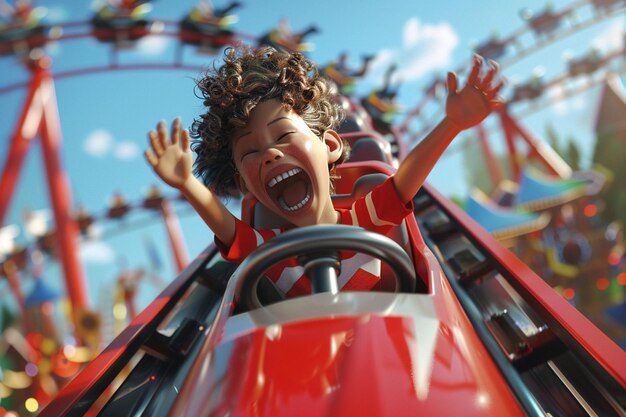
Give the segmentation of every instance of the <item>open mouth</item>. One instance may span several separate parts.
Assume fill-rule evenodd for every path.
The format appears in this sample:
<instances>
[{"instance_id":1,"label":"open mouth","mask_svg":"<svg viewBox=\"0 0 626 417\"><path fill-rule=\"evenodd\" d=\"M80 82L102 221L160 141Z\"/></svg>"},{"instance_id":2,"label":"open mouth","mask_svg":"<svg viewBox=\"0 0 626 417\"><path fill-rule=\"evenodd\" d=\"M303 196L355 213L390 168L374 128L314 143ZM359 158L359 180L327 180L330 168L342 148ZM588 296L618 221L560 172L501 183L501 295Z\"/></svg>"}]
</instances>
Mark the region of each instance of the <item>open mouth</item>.
<instances>
[{"instance_id":1,"label":"open mouth","mask_svg":"<svg viewBox=\"0 0 626 417\"><path fill-rule=\"evenodd\" d=\"M296 212L306 207L311 199L311 192L310 179L302 169L298 168L293 168L270 179L267 185L267 190L269 195L278 205L284 211L290 213Z\"/></svg>"}]
</instances>

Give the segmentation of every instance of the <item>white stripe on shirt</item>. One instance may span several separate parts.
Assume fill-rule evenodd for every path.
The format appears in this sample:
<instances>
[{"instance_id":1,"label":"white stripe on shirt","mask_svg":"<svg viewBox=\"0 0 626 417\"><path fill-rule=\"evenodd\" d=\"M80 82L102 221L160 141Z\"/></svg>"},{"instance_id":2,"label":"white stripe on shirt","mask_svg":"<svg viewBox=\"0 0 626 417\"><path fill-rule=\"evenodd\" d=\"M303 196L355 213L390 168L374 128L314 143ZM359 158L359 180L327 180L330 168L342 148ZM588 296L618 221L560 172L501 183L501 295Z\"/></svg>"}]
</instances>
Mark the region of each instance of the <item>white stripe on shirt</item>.
<instances>
[{"instance_id":1,"label":"white stripe on shirt","mask_svg":"<svg viewBox=\"0 0 626 417\"><path fill-rule=\"evenodd\" d=\"M391 222L380 219L377 214L375 205L372 200L372 194L370 191L365 198L366 205L370 218L372 222L375 226L383 226L388 225L395 226L396 223Z\"/></svg>"},{"instance_id":2,"label":"white stripe on shirt","mask_svg":"<svg viewBox=\"0 0 626 417\"><path fill-rule=\"evenodd\" d=\"M341 261L341 272L338 278L338 286L340 289L344 287L356 273L358 269L362 269L367 272L375 276L380 277L381 271L381 263L379 259L374 258L369 255L358 253L352 257Z\"/></svg>"},{"instance_id":3,"label":"white stripe on shirt","mask_svg":"<svg viewBox=\"0 0 626 417\"><path fill-rule=\"evenodd\" d=\"M254 231L256 239L256 245L257 247L264 243L264 240L262 236L256 229L251 229Z\"/></svg>"},{"instance_id":4,"label":"white stripe on shirt","mask_svg":"<svg viewBox=\"0 0 626 417\"><path fill-rule=\"evenodd\" d=\"M304 274L304 268L300 266L294 266L292 267L286 267L282 270L280 275L276 283L277 287L286 294L292 287Z\"/></svg>"}]
</instances>

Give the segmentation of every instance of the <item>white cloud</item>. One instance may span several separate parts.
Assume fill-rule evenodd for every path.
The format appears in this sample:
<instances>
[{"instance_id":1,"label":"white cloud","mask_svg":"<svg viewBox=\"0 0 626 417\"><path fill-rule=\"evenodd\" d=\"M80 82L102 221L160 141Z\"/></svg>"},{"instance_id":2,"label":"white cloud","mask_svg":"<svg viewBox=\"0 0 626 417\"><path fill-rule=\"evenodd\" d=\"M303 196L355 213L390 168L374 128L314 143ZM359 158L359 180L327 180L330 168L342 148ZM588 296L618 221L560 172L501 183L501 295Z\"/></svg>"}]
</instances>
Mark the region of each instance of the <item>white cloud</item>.
<instances>
[{"instance_id":1,"label":"white cloud","mask_svg":"<svg viewBox=\"0 0 626 417\"><path fill-rule=\"evenodd\" d=\"M572 107L574 110L581 111L586 109L588 104L583 96L579 94L572 99L571 102Z\"/></svg>"},{"instance_id":2,"label":"white cloud","mask_svg":"<svg viewBox=\"0 0 626 417\"><path fill-rule=\"evenodd\" d=\"M50 7L47 7L47 17L50 21L55 22L63 22L67 20L69 15L67 7L61 6L54 6Z\"/></svg>"},{"instance_id":3,"label":"white cloud","mask_svg":"<svg viewBox=\"0 0 626 417\"><path fill-rule=\"evenodd\" d=\"M89 134L84 143L84 148L87 153L93 156L98 157L102 157L109 153L113 145L114 140L110 132L106 130L100 129L94 131Z\"/></svg>"},{"instance_id":4,"label":"white cloud","mask_svg":"<svg viewBox=\"0 0 626 417\"><path fill-rule=\"evenodd\" d=\"M111 133L104 129L99 129L91 132L85 140L83 146L84 150L90 155L96 157L103 157L111 155L120 160L130 160L135 159L140 152L138 145L129 141L116 141Z\"/></svg>"},{"instance_id":5,"label":"white cloud","mask_svg":"<svg viewBox=\"0 0 626 417\"><path fill-rule=\"evenodd\" d=\"M579 80L572 80L568 87L561 85L557 85L553 86L546 91L546 94L551 103L551 108L557 115L561 116L575 112L579 113L576 117L578 122L584 121L586 123L591 123L590 117L593 116L587 111L586 111L588 103L584 95L581 94L567 95L568 90L576 91L576 89L583 88L586 81L584 78Z\"/></svg>"},{"instance_id":6,"label":"white cloud","mask_svg":"<svg viewBox=\"0 0 626 417\"><path fill-rule=\"evenodd\" d=\"M51 216L50 210L44 209L43 210L31 211L27 211L23 216L24 224L26 232L30 235L36 237L42 236L49 230L48 223Z\"/></svg>"},{"instance_id":7,"label":"white cloud","mask_svg":"<svg viewBox=\"0 0 626 417\"><path fill-rule=\"evenodd\" d=\"M417 18L412 18L405 24L403 33L404 37L403 42L404 47L408 49L416 45L419 40L420 32L420 23Z\"/></svg>"},{"instance_id":8,"label":"white cloud","mask_svg":"<svg viewBox=\"0 0 626 417\"><path fill-rule=\"evenodd\" d=\"M85 263L98 264L105 264L115 262L115 253L111 246L101 241L93 240L89 240L81 243L79 252L81 261Z\"/></svg>"},{"instance_id":9,"label":"white cloud","mask_svg":"<svg viewBox=\"0 0 626 417\"><path fill-rule=\"evenodd\" d=\"M626 18L623 17L614 21L601 33L597 37L593 39L592 44L593 47L599 49L601 52L606 53L614 52L622 48L624 43L624 34L623 30L626 23Z\"/></svg>"},{"instance_id":10,"label":"white cloud","mask_svg":"<svg viewBox=\"0 0 626 417\"><path fill-rule=\"evenodd\" d=\"M557 114L562 115L566 114L569 108L568 103L564 98L565 92L563 86L555 85L547 90L546 93L552 103L553 102L552 108Z\"/></svg>"},{"instance_id":11,"label":"white cloud","mask_svg":"<svg viewBox=\"0 0 626 417\"><path fill-rule=\"evenodd\" d=\"M169 39L164 36L147 36L137 41L137 50L141 55L148 56L158 56L164 53L167 48L169 44Z\"/></svg>"},{"instance_id":12,"label":"white cloud","mask_svg":"<svg viewBox=\"0 0 626 417\"><path fill-rule=\"evenodd\" d=\"M392 81L409 82L415 80L433 71L441 69L449 69L452 62L452 54L459 41L458 37L453 28L448 23L428 24L423 23L413 16L405 24L403 30L403 47L395 49L384 49L379 52L371 65L371 69L368 73L367 81L375 85L381 85L384 72L393 63L399 66Z\"/></svg>"},{"instance_id":13,"label":"white cloud","mask_svg":"<svg viewBox=\"0 0 626 417\"><path fill-rule=\"evenodd\" d=\"M0 256L3 255L9 254L14 251L15 245L14 239L19 235L19 227L16 225L8 225L0 228Z\"/></svg>"},{"instance_id":14,"label":"white cloud","mask_svg":"<svg viewBox=\"0 0 626 417\"><path fill-rule=\"evenodd\" d=\"M138 145L132 142L124 141L126 142L121 142L115 145L114 152L115 157L122 160L131 160L137 157L140 151Z\"/></svg>"}]
</instances>

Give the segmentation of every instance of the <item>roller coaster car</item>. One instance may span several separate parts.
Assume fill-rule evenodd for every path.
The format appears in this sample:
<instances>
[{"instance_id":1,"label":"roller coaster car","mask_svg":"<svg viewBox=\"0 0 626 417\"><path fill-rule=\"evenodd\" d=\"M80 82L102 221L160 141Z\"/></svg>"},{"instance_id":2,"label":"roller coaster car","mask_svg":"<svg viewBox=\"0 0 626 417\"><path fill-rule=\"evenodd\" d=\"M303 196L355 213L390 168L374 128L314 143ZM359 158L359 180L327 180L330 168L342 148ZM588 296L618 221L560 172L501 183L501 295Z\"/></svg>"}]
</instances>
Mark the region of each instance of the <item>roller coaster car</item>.
<instances>
[{"instance_id":1,"label":"roller coaster car","mask_svg":"<svg viewBox=\"0 0 626 417\"><path fill-rule=\"evenodd\" d=\"M29 51L36 48L43 48L46 44L48 40L48 27L43 25L27 26L14 26L8 25L0 29L0 56L4 56L17 54L24 55L28 55Z\"/></svg>"},{"instance_id":2,"label":"roller coaster car","mask_svg":"<svg viewBox=\"0 0 626 417\"><path fill-rule=\"evenodd\" d=\"M217 50L223 47L234 43L234 32L228 28L236 19L233 15L229 15L230 12L240 7L242 3L234 1L224 9L216 10L213 16L207 19L197 15L200 12L194 11L190 12L180 21L179 28L180 28L179 37L183 43L200 47L208 52L214 53Z\"/></svg>"},{"instance_id":3,"label":"roller coaster car","mask_svg":"<svg viewBox=\"0 0 626 417\"><path fill-rule=\"evenodd\" d=\"M585 74L590 74L601 68L602 60L597 53L592 53L587 56L577 59L571 60L568 64L568 71L570 76L574 77Z\"/></svg>"},{"instance_id":4,"label":"roller coaster car","mask_svg":"<svg viewBox=\"0 0 626 417\"><path fill-rule=\"evenodd\" d=\"M539 97L543 94L544 90L543 86L540 80L532 80L524 84L515 87L511 101L533 100Z\"/></svg>"},{"instance_id":5,"label":"roller coaster car","mask_svg":"<svg viewBox=\"0 0 626 417\"><path fill-rule=\"evenodd\" d=\"M558 13L553 12L549 6L544 11L537 15L532 15L528 17L528 23L537 36L552 36L562 24L562 20L570 15L571 12L568 10Z\"/></svg>"},{"instance_id":6,"label":"roller coaster car","mask_svg":"<svg viewBox=\"0 0 626 417\"><path fill-rule=\"evenodd\" d=\"M258 46L269 46L279 50L293 52L304 52L310 49L312 46L304 41L307 36L311 34L318 33L319 29L315 25L311 25L301 32L291 34L290 38L288 39L281 37L277 29L271 31L258 38Z\"/></svg>"},{"instance_id":7,"label":"roller coaster car","mask_svg":"<svg viewBox=\"0 0 626 417\"><path fill-rule=\"evenodd\" d=\"M103 12L95 15L91 20L93 36L100 42L113 43L122 47L131 46L136 41L149 34L149 20L140 18L123 13Z\"/></svg>"},{"instance_id":8,"label":"roller coaster car","mask_svg":"<svg viewBox=\"0 0 626 417\"><path fill-rule=\"evenodd\" d=\"M619 7L623 2L623 0L591 0L591 2L596 9L599 9L606 12L607 11L613 10L614 7Z\"/></svg>"},{"instance_id":9,"label":"roller coaster car","mask_svg":"<svg viewBox=\"0 0 626 417\"><path fill-rule=\"evenodd\" d=\"M181 22L180 27L179 38L183 43L199 47L203 50L212 54L223 47L234 44L234 32L230 30L225 29L218 25L202 24L186 19Z\"/></svg>"},{"instance_id":10,"label":"roller coaster car","mask_svg":"<svg viewBox=\"0 0 626 417\"><path fill-rule=\"evenodd\" d=\"M239 265L224 262L212 244L42 411L41 416L260 416L397 416L401 415L432 416L577 416L589 410L604 417L624 415L626 376L626 354L465 214L426 184L414 200L415 212L386 236L347 226L327 225L296 229L269 240ZM380 289L370 292L336 292L335 253L342 250L361 252L377 257L385 262ZM393 173L393 168L382 160L349 161L339 166L334 204L344 208ZM313 294L284 300L263 274L271 265L286 257L298 257L312 283ZM254 199L242 200L242 218L255 226L273 227L277 219ZM352 144L368 139L364 134Z\"/></svg>"},{"instance_id":11,"label":"roller coaster car","mask_svg":"<svg viewBox=\"0 0 626 417\"><path fill-rule=\"evenodd\" d=\"M508 45L507 41L502 41L496 38L492 38L476 47L475 53L487 59L497 60L501 58L506 54Z\"/></svg>"}]
</instances>

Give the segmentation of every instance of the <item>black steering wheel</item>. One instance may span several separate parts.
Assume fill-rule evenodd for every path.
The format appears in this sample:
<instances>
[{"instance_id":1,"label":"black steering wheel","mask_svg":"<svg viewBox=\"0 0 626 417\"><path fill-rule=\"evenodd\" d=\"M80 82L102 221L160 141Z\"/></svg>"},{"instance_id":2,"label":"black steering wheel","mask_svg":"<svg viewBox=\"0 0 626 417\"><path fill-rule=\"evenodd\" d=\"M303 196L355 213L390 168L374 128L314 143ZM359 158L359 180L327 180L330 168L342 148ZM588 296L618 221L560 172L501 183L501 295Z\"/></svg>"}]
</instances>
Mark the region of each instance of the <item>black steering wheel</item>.
<instances>
[{"instance_id":1,"label":"black steering wheel","mask_svg":"<svg viewBox=\"0 0 626 417\"><path fill-rule=\"evenodd\" d=\"M353 226L341 225L316 225L297 228L276 236L260 246L243 261L234 273L231 282L234 286L234 300L243 304L250 309L255 309L263 306L257 294L257 289L264 272L277 263L292 257L296 257L305 270L305 274L311 281L312 292L338 292L336 270L339 266L339 251L352 251L366 254L384 261L395 272L396 292L414 292L416 285L416 276L412 261L406 252L396 242L381 234Z\"/></svg>"}]
</instances>

